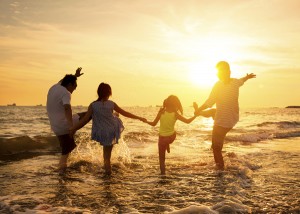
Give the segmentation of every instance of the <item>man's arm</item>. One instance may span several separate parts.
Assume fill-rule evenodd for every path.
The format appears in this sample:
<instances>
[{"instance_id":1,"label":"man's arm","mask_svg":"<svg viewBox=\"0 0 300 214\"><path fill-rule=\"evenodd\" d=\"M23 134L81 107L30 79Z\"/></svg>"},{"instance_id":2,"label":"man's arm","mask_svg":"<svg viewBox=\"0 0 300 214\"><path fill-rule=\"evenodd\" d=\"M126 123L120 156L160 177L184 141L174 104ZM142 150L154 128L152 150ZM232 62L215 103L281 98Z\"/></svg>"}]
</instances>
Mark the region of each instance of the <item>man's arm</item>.
<instances>
[{"instance_id":1,"label":"man's arm","mask_svg":"<svg viewBox=\"0 0 300 214\"><path fill-rule=\"evenodd\" d=\"M78 77L77 78L84 74L85 73L81 73L82 68L80 67L78 67L75 72L74 76ZM62 82L62 78L61 80L57 83L61 83Z\"/></svg>"},{"instance_id":2,"label":"man's arm","mask_svg":"<svg viewBox=\"0 0 300 214\"><path fill-rule=\"evenodd\" d=\"M78 67L75 73L75 75L77 78L84 74L85 73L81 73L82 67Z\"/></svg>"},{"instance_id":3,"label":"man's arm","mask_svg":"<svg viewBox=\"0 0 300 214\"><path fill-rule=\"evenodd\" d=\"M66 104L62 105L64 106L65 115L68 122L69 127L72 127L73 125L72 113L72 109L70 104Z\"/></svg>"}]
</instances>

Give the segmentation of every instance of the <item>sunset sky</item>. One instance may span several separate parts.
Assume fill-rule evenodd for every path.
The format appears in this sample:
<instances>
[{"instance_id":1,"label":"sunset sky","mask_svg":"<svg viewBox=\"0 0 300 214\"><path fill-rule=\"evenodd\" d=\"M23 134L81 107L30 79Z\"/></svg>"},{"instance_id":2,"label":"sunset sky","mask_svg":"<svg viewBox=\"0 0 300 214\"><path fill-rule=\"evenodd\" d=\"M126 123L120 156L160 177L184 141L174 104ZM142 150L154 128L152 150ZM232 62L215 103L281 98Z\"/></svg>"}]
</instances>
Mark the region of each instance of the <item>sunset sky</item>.
<instances>
[{"instance_id":1,"label":"sunset sky","mask_svg":"<svg viewBox=\"0 0 300 214\"><path fill-rule=\"evenodd\" d=\"M140 0L63 0L59 1L49 0L28 0L16 1L0 0L0 105L15 103L19 105L45 105L47 92L50 87L68 73L74 73L77 67L82 67L84 75L78 79L78 86L72 97L72 105L87 105L97 98L96 90L100 82L110 83L113 91L112 99L121 106L138 106L159 105L170 94L178 95L185 107L196 101L200 104L205 101L216 79L215 63L223 59L230 63L233 77L242 77L247 73L257 73L257 78L247 82L240 90L240 107L284 107L288 105L300 105L300 0L294 0L221 0L217 1L205 0L162 0L158 1Z\"/></svg>"}]
</instances>

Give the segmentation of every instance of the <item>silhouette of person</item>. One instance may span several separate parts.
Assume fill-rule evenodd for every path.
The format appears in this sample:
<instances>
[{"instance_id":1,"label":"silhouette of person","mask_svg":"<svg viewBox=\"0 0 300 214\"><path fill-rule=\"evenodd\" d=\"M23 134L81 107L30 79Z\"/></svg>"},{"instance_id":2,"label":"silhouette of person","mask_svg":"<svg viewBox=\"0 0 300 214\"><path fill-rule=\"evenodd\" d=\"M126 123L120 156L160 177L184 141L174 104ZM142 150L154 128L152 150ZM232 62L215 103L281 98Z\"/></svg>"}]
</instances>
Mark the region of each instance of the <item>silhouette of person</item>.
<instances>
[{"instance_id":1,"label":"silhouette of person","mask_svg":"<svg viewBox=\"0 0 300 214\"><path fill-rule=\"evenodd\" d=\"M109 84L104 83L100 83L97 91L98 99L90 104L87 112L84 116L79 123L73 125L70 129L70 135L73 136L77 130L81 128L88 123L91 118L92 120L92 129L91 138L96 141L100 143L103 147L103 154L105 173L110 176L111 172L111 155L114 144L117 144L121 136L121 133L124 129L122 121L118 117L114 115L113 110L120 114L126 117L143 121L147 120L143 118L124 110L120 107L114 102L109 99L112 94L112 90Z\"/></svg>"},{"instance_id":2,"label":"silhouette of person","mask_svg":"<svg viewBox=\"0 0 300 214\"><path fill-rule=\"evenodd\" d=\"M239 97L239 88L248 80L256 77L254 73L248 74L244 77L239 79L231 78L231 71L228 62L224 61L221 61L217 63L216 67L218 71L217 75L219 79L219 81L215 83L208 98L203 105L198 108L199 109L195 111L195 115L199 115L202 110L212 107L216 103L216 112L214 120L214 124L212 132L212 146L214 158L216 165L217 169L224 170L224 162L222 154L222 150L226 134L234 127L239 120L239 105L238 101Z\"/></svg>"},{"instance_id":3,"label":"silhouette of person","mask_svg":"<svg viewBox=\"0 0 300 214\"><path fill-rule=\"evenodd\" d=\"M57 137L60 143L61 150L62 150L58 168L60 173L62 173L66 170L68 157L70 153L76 146L75 142L73 137L70 137L69 133L69 129L73 126L73 119L71 103L71 95L77 86L77 77L79 77L84 73L81 73L82 68L80 67L76 69L75 75L68 74L59 82L53 85L49 90L47 96L47 105L46 103L48 117L50 122L51 128Z\"/></svg>"}]
</instances>

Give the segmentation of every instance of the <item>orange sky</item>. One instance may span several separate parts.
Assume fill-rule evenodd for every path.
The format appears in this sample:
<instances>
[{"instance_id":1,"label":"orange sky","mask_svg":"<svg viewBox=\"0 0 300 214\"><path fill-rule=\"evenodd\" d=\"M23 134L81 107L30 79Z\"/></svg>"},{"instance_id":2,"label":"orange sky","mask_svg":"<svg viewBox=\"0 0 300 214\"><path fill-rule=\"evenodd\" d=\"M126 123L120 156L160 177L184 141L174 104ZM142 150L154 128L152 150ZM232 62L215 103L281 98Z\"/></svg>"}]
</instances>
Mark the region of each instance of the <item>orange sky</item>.
<instances>
[{"instance_id":1,"label":"orange sky","mask_svg":"<svg viewBox=\"0 0 300 214\"><path fill-rule=\"evenodd\" d=\"M72 105L87 105L97 97L96 90L100 82L107 82L112 86L113 94L112 99L121 106L130 106L137 105L144 106L160 104L170 94L178 95L184 106L191 105L193 101L202 102L206 99L216 78L215 64L220 60L226 60L231 64L233 77L241 77L250 72L257 73L257 78L247 82L240 92L240 106L245 107L283 107L289 105L300 105L300 91L299 87L300 75L300 17L299 13L300 1L296 0L245 1L235 0L226 1L194 0L178 0L160 1L156 4L147 0L117 0L113 1L95 0L71 0L57 1L49 0L37 1L33 0L15 1L1 0L0 8L0 105L15 103L19 105L45 105L47 92L50 86L61 79L67 73L74 73L77 67L82 67L84 74L78 81L78 87L72 97Z\"/></svg>"}]
</instances>

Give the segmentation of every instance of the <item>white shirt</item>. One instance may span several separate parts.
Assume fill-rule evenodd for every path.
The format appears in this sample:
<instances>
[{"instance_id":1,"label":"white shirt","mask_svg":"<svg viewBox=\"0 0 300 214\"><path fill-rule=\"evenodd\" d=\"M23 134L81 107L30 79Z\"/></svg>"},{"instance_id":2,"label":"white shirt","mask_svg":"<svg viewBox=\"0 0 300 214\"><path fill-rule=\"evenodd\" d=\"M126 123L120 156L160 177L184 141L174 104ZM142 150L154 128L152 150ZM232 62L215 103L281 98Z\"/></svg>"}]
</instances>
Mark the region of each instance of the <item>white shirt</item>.
<instances>
[{"instance_id":1,"label":"white shirt","mask_svg":"<svg viewBox=\"0 0 300 214\"><path fill-rule=\"evenodd\" d=\"M229 83L225 84L224 82L220 81L217 82L214 86L209 97L206 101L205 103L208 107L212 107L215 103L216 105L216 113L215 117L214 122L215 125L227 128L231 128L235 126L235 125L239 120L239 105L238 101L239 95L239 87L243 85L244 81L240 79L237 79L231 78Z\"/></svg>"},{"instance_id":2,"label":"white shirt","mask_svg":"<svg viewBox=\"0 0 300 214\"><path fill-rule=\"evenodd\" d=\"M69 125L65 115L64 105L68 104L71 105L71 93L64 87L59 84L61 83L57 83L50 88L48 92L47 99L47 111L50 122L51 128L54 132L57 135L61 135L68 134L69 132Z\"/></svg>"}]
</instances>

